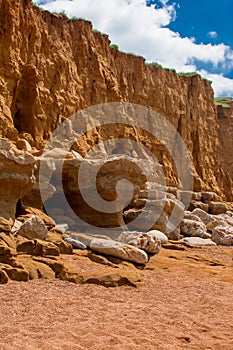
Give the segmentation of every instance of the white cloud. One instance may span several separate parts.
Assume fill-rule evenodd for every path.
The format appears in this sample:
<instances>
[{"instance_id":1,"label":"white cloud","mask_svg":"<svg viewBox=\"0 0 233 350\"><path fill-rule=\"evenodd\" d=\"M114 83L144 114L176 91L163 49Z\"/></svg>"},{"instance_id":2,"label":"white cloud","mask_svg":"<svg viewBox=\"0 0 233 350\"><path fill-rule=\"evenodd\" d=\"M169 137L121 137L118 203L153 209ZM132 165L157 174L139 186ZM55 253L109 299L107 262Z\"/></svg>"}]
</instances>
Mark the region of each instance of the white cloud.
<instances>
[{"instance_id":1,"label":"white cloud","mask_svg":"<svg viewBox=\"0 0 233 350\"><path fill-rule=\"evenodd\" d=\"M217 38L218 35L216 31L211 31L207 34L212 38Z\"/></svg>"},{"instance_id":2,"label":"white cloud","mask_svg":"<svg viewBox=\"0 0 233 350\"><path fill-rule=\"evenodd\" d=\"M209 73L204 70L201 70L197 73L200 73L202 77L212 81L212 86L215 92L215 95L218 96L233 96L233 79L230 79L220 74L215 74Z\"/></svg>"},{"instance_id":3,"label":"white cloud","mask_svg":"<svg viewBox=\"0 0 233 350\"><path fill-rule=\"evenodd\" d=\"M94 27L108 34L112 42L118 45L122 51L131 52L144 56L147 61L156 61L166 67L174 68L178 71L193 71L197 69L195 61L202 62L205 64L209 64L214 68L221 66L226 70L233 65L233 51L227 46L222 43L217 45L207 44L197 44L194 38L182 37L177 33L169 29L168 25L176 18L175 5L168 5L166 0L159 0L163 4L163 8L145 7L146 0L46 0L46 4L42 6L51 11L60 11L64 10L69 17L73 16L86 18L92 21ZM222 94L221 89L226 87L221 84L223 76L214 74L214 84L215 94ZM231 89L232 80L225 78L225 84ZM218 34L215 32L208 32L213 36ZM40 3L38 0L35 2Z\"/></svg>"}]
</instances>

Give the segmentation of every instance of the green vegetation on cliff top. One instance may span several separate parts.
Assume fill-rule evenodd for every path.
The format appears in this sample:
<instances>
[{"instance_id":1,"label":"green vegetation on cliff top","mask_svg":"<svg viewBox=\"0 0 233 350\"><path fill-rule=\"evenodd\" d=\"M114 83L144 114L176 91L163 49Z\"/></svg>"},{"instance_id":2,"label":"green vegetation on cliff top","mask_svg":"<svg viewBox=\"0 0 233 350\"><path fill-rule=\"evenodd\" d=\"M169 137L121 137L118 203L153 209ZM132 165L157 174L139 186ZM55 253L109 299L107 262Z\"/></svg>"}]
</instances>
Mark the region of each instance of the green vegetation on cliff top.
<instances>
[{"instance_id":1,"label":"green vegetation on cliff top","mask_svg":"<svg viewBox=\"0 0 233 350\"><path fill-rule=\"evenodd\" d=\"M213 99L215 100L215 104L218 106L222 106L224 108L231 108L231 107L228 103L233 101L232 97L220 97Z\"/></svg>"}]
</instances>

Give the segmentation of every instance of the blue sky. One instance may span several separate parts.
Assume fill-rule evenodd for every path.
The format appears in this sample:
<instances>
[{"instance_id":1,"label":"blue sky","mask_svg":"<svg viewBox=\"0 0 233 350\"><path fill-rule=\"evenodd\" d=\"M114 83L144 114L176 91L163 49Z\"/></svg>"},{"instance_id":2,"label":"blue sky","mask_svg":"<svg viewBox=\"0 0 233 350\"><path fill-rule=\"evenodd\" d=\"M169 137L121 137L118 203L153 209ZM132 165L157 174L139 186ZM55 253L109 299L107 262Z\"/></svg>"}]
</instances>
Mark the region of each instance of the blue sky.
<instances>
[{"instance_id":1,"label":"blue sky","mask_svg":"<svg viewBox=\"0 0 233 350\"><path fill-rule=\"evenodd\" d=\"M33 1L48 10L58 12L64 10L69 17L73 16L86 18L92 21L95 28L108 34L111 41L119 46L122 51L135 53L144 56L148 62L155 61L166 67L175 68L178 72L197 71L204 77L213 81L213 86L216 96L233 96L233 0L172 0L55 0L37 0Z\"/></svg>"}]
</instances>

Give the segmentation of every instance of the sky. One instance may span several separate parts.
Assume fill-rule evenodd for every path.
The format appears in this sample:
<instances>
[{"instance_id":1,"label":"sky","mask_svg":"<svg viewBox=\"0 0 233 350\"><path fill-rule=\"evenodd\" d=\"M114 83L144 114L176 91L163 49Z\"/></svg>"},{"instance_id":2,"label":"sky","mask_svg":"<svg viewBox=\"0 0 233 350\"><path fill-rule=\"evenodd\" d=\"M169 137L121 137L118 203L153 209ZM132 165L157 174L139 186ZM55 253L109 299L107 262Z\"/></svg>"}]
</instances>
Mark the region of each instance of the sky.
<instances>
[{"instance_id":1,"label":"sky","mask_svg":"<svg viewBox=\"0 0 233 350\"><path fill-rule=\"evenodd\" d=\"M65 11L68 17L75 17L88 19L93 23L93 27L108 35L112 43L118 45L121 51L134 53L144 57L149 62L157 62L168 68L174 68L178 72L190 72L197 71L203 77L213 81L212 86L216 96L233 96L233 0L124 0L37 0L33 2L46 9L53 12Z\"/></svg>"}]
</instances>

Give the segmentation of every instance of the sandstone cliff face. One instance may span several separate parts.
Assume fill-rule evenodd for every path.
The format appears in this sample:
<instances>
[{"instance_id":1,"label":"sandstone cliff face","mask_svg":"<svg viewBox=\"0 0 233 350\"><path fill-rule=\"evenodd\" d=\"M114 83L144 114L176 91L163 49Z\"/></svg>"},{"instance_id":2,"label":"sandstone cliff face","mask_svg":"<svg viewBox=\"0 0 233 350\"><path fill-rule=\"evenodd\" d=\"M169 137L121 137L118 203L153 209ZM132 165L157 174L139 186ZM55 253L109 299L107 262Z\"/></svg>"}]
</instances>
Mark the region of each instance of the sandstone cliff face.
<instances>
[{"instance_id":1,"label":"sandstone cliff face","mask_svg":"<svg viewBox=\"0 0 233 350\"><path fill-rule=\"evenodd\" d=\"M124 54L109 46L110 42L107 36L93 32L91 23L83 20L72 21L61 15L54 15L47 12L42 12L28 0L0 0L0 132L0 136L9 139L19 145L19 140L26 139L34 149L42 149L48 138L61 121L84 108L100 103L121 101L135 103L151 108L167 118L180 133L190 152L193 161L195 178L194 187L196 191L211 189L223 195L230 178L230 172L226 178L220 162L219 125L213 98L213 92L209 83L198 76L179 76L173 72L146 65L144 59L130 54ZM129 138L145 144L157 157L163 166L169 185L177 186L176 174L168 154L150 135L135 128L121 126L111 130L111 137L119 137L119 129L123 138ZM90 130L75 147L83 156L95 143L108 137L108 130Z\"/></svg>"},{"instance_id":2,"label":"sandstone cliff face","mask_svg":"<svg viewBox=\"0 0 233 350\"><path fill-rule=\"evenodd\" d=\"M233 101L226 103L229 107L227 108L220 105L217 106L219 129L220 152L222 172L222 182L224 190L226 197L229 201L233 201L233 147L232 143L233 137Z\"/></svg>"}]
</instances>

